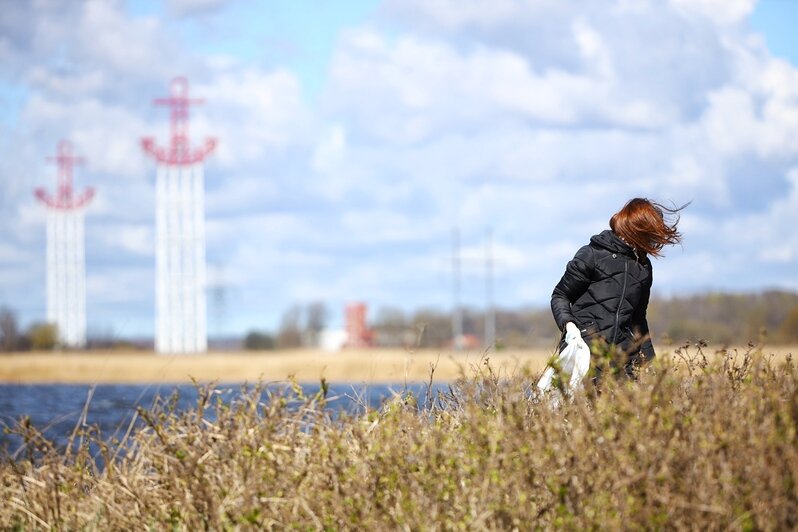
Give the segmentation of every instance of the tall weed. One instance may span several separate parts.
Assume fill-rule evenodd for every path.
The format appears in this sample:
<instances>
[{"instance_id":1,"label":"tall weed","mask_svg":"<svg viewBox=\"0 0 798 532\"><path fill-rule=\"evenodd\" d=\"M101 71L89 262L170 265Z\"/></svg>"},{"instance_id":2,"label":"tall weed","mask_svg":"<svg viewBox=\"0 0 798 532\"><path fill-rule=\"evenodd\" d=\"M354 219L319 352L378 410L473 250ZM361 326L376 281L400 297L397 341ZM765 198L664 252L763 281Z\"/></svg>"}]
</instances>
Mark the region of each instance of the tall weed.
<instances>
[{"instance_id":1,"label":"tall weed","mask_svg":"<svg viewBox=\"0 0 798 532\"><path fill-rule=\"evenodd\" d=\"M213 387L203 387L195 409L180 412L168 398L153 408L138 411L142 426L130 429L120 440L106 441L94 428L79 426L69 446L60 449L24 419L11 430L26 442L19 454L5 457L0 465L0 521L7 529L284 529L526 529L530 528L603 529L786 529L798 527L798 376L792 359L777 362L757 351L705 355L700 346L677 349L677 357L662 357L641 371L638 381L603 379L600 390L591 387L556 406L534 388L536 377L521 367L512 375L497 375L486 359L429 401L421 402L410 393L399 394L376 411L334 412L327 408L326 385L314 396L305 397L298 386L273 395L263 388L244 389L239 399L225 403Z\"/></svg>"}]
</instances>

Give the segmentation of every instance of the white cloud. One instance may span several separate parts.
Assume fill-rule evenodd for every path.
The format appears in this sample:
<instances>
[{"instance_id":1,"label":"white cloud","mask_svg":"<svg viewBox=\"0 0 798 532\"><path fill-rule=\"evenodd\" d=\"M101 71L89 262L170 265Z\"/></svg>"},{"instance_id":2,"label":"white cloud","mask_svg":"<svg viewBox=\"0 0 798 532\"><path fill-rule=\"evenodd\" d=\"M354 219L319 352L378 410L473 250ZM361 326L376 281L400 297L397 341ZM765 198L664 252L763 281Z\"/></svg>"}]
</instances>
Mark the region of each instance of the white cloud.
<instances>
[{"instance_id":1,"label":"white cloud","mask_svg":"<svg viewBox=\"0 0 798 532\"><path fill-rule=\"evenodd\" d=\"M121 253L128 255L136 255L149 258L154 256L154 229L151 224L117 224L109 226L105 226L93 232L94 241L90 244L96 248L105 248L108 252Z\"/></svg>"},{"instance_id":2,"label":"white cloud","mask_svg":"<svg viewBox=\"0 0 798 532\"><path fill-rule=\"evenodd\" d=\"M281 195L274 175L267 173L263 175L256 175L236 174L232 179L218 180L220 184L212 189L206 188L206 215L214 217L236 215L242 212L261 211L266 210L268 205L276 203Z\"/></svg>"},{"instance_id":3,"label":"white cloud","mask_svg":"<svg viewBox=\"0 0 798 532\"><path fill-rule=\"evenodd\" d=\"M798 152L798 147L794 141L798 133L798 71L781 60L765 60L756 70L746 69L746 79L731 83L707 95L709 104L703 119L709 141L715 149L730 156L750 151L762 157L794 155Z\"/></svg>"},{"instance_id":4,"label":"white cloud","mask_svg":"<svg viewBox=\"0 0 798 532\"><path fill-rule=\"evenodd\" d=\"M787 193L772 203L766 211L747 217L742 220L749 230L748 237L746 241L750 249L755 250L755 256L764 263L790 264L798 263L798 235L795 230L798 225L798 167L792 169L787 176L789 187Z\"/></svg>"},{"instance_id":5,"label":"white cloud","mask_svg":"<svg viewBox=\"0 0 798 532\"><path fill-rule=\"evenodd\" d=\"M232 4L233 0L167 0L168 9L173 13L180 16L188 16L211 12L218 10L228 4Z\"/></svg>"},{"instance_id":6,"label":"white cloud","mask_svg":"<svg viewBox=\"0 0 798 532\"><path fill-rule=\"evenodd\" d=\"M391 44L374 32L356 32L345 38L333 62L328 100L333 111L348 115L365 133L374 135L386 142L420 142L448 132L477 127L491 120L525 120L551 126L572 126L580 123L598 121L610 126L651 128L671 121L673 117L669 107L625 93L622 82L617 81L610 53L599 34L583 20L576 20L573 25L574 39L583 52L584 70L576 74L564 69L536 73L525 56L511 50L481 46L471 51L462 52L448 43L404 35Z\"/></svg>"},{"instance_id":7,"label":"white cloud","mask_svg":"<svg viewBox=\"0 0 798 532\"><path fill-rule=\"evenodd\" d=\"M276 315L295 300L328 299L334 306L354 297L406 307L450 305L451 229L460 227L464 254L476 261L469 284L479 284L485 229L494 230L497 288L504 287L502 305L545 304L568 259L630 196L647 196L680 203L694 199L684 218L685 245L656 263L658 291L791 284L782 272L798 263L798 244L789 229L796 226L798 146L798 70L770 56L761 38L749 33L744 21L751 11L751 0L641 1L590 2L553 0L409 0L385 2L379 18L342 32L333 51L327 79L317 101L308 97L300 73L230 53L199 57L186 37L184 16L225 10L223 0L172 0L166 19L128 15L120 2L57 3L16 5L0 23L0 72L25 88L17 123L2 130L0 230L7 237L0 252L12 264L43 255L44 211L30 196L33 185L53 186L54 169L42 160L62 137L71 138L88 163L76 173L78 185L99 187L87 219L91 244L90 308L107 311L130 299L135 327L149 327L153 293L118 285L150 286L154 167L138 146L141 135L167 142L168 112L151 106L152 98L166 95L170 77L184 73L204 105L192 108L191 137L196 143L211 135L220 141L207 166L208 256L241 291L239 324ZM40 282L41 271L14 266L3 276L4 297L21 297L22 288ZM477 302L482 287L467 296Z\"/></svg>"},{"instance_id":8,"label":"white cloud","mask_svg":"<svg viewBox=\"0 0 798 532\"><path fill-rule=\"evenodd\" d=\"M300 85L296 76L284 70L264 72L248 68L241 71L231 71L225 70L218 72L210 82L194 84L191 93L205 99L206 105L198 107L194 113L192 128L196 139L211 135L219 139L218 149L214 156L224 169L234 168L245 163L268 161L268 155L287 150L296 144L308 144L313 133L313 118L302 99Z\"/></svg>"},{"instance_id":9,"label":"white cloud","mask_svg":"<svg viewBox=\"0 0 798 532\"><path fill-rule=\"evenodd\" d=\"M577 18L572 25L572 30L574 35L574 39L579 48L581 54L587 64L594 69L600 78L610 78L614 76L614 69L610 52L600 33L598 33L584 18Z\"/></svg>"},{"instance_id":10,"label":"white cloud","mask_svg":"<svg viewBox=\"0 0 798 532\"><path fill-rule=\"evenodd\" d=\"M21 114L21 119L31 136L44 132L40 148L45 153L53 152L58 141L62 138L69 139L73 144L77 153L85 159L85 164L77 169L75 173L106 179L111 175L115 179L145 179L149 173L147 161L142 155L139 139L152 127L144 123L144 117L123 104L111 104L95 99L90 93L84 97L68 102L53 100L44 94L32 94Z\"/></svg>"},{"instance_id":11,"label":"white cloud","mask_svg":"<svg viewBox=\"0 0 798 532\"><path fill-rule=\"evenodd\" d=\"M324 173L337 169L345 156L346 144L346 130L342 125L337 124L330 127L328 134L319 142L313 155L313 167L316 171Z\"/></svg>"},{"instance_id":12,"label":"white cloud","mask_svg":"<svg viewBox=\"0 0 798 532\"><path fill-rule=\"evenodd\" d=\"M123 305L129 305L134 309L126 314L135 315L143 311L149 314L149 305L151 301L154 282L154 276L149 268L139 267L113 268L114 270L93 268L91 264L87 264L87 299L89 303L89 310L94 306L111 307L117 317L126 315ZM97 316L96 320L101 322L103 317Z\"/></svg>"},{"instance_id":13,"label":"white cloud","mask_svg":"<svg viewBox=\"0 0 798 532\"><path fill-rule=\"evenodd\" d=\"M491 27L500 26L518 16L528 16L530 12L540 12L554 6L557 2L550 0L542 0L535 2L525 2L517 0L497 0L489 2L478 0L409 0L387 2L385 8L387 12L411 16L415 19L426 19L431 23L451 31L457 29L470 26Z\"/></svg>"},{"instance_id":14,"label":"white cloud","mask_svg":"<svg viewBox=\"0 0 798 532\"><path fill-rule=\"evenodd\" d=\"M34 258L29 251L9 244L0 242L0 263L5 264L25 265L30 262Z\"/></svg>"},{"instance_id":15,"label":"white cloud","mask_svg":"<svg viewBox=\"0 0 798 532\"><path fill-rule=\"evenodd\" d=\"M753 10L756 0L669 0L669 3L688 17L695 14L706 18L720 24L735 24L740 22L748 16Z\"/></svg>"},{"instance_id":16,"label":"white cloud","mask_svg":"<svg viewBox=\"0 0 798 532\"><path fill-rule=\"evenodd\" d=\"M385 7L387 13L406 17L421 25L431 25L446 31L490 29L501 29L515 21L521 20L526 23L531 18L542 18L546 19L566 17L580 11L589 11L590 7L580 0L498 0L487 2L480 0L390 0ZM756 0L669 0L668 4L688 20L698 17L723 25L730 25L740 22L752 12ZM614 2L598 3L593 7L597 10L646 15L658 2L639 0L620 0Z\"/></svg>"}]
</instances>

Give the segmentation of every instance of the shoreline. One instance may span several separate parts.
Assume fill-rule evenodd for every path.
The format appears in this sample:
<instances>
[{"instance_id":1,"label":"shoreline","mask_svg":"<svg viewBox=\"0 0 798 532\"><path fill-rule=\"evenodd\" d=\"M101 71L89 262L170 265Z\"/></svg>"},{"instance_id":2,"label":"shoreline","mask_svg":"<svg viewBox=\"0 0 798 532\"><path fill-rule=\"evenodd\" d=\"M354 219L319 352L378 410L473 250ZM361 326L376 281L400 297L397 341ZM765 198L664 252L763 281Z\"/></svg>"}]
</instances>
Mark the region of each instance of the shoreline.
<instances>
[{"instance_id":1,"label":"shoreline","mask_svg":"<svg viewBox=\"0 0 798 532\"><path fill-rule=\"evenodd\" d=\"M466 351L459 353L442 350L405 351L400 349L364 349L332 353L316 350L290 350L251 352L215 352L198 355L160 355L147 351L33 352L0 356L0 384L82 384L191 383L193 379L202 382L216 382L220 384L288 381L291 377L300 382L317 382L323 377L329 382L383 384L405 382L429 382L431 365L436 365L432 382L450 382L464 374L472 374L472 367L488 358L494 370L509 373L524 368L533 371L542 370L551 353L545 350L509 350L485 355L480 351Z\"/></svg>"},{"instance_id":2,"label":"shoreline","mask_svg":"<svg viewBox=\"0 0 798 532\"><path fill-rule=\"evenodd\" d=\"M0 384L185 384L193 381L225 384L267 382L284 382L292 378L299 382L317 382L324 378L329 382L359 384L389 384L419 382L429 382L431 367L435 366L432 382L450 382L464 375L470 376L488 360L493 371L501 376L523 371L530 375L538 375L543 369L554 351L543 349L511 349L486 353L480 350L469 350L456 353L449 350L411 350L371 348L356 350L346 350L334 353L307 349L249 352L215 352L198 355L159 355L149 351L32 352L0 355ZM798 345L763 346L762 351L783 360L788 354L798 355ZM674 356L675 346L664 346L658 349L659 356ZM703 349L708 358L715 356L720 348L710 346ZM748 347L727 347L728 352L744 353Z\"/></svg>"}]
</instances>

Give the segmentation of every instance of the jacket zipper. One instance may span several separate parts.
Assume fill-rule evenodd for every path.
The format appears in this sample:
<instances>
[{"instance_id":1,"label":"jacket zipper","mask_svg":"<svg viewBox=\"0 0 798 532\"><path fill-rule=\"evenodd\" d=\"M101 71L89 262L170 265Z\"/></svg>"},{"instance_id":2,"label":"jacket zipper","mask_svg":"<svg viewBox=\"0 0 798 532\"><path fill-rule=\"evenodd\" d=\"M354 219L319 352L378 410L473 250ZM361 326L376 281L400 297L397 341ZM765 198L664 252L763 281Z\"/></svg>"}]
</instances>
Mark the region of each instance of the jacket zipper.
<instances>
[{"instance_id":1,"label":"jacket zipper","mask_svg":"<svg viewBox=\"0 0 798 532\"><path fill-rule=\"evenodd\" d=\"M618 329L620 312L623 302L625 296L625 292L627 287L628 267L628 260L624 260L624 279L623 283L621 296L619 302L616 312L614 328L612 344L616 344Z\"/></svg>"}]
</instances>

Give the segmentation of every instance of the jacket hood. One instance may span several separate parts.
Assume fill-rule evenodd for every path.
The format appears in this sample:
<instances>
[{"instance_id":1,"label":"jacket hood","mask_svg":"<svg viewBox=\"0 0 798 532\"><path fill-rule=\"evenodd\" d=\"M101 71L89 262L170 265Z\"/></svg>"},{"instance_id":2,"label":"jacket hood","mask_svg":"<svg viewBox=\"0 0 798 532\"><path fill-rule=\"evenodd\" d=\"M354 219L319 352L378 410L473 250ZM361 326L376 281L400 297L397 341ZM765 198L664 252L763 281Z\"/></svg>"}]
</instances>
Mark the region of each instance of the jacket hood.
<instances>
[{"instance_id":1,"label":"jacket hood","mask_svg":"<svg viewBox=\"0 0 798 532\"><path fill-rule=\"evenodd\" d=\"M620 253L634 257L635 255L633 248L624 242L610 229L606 229L600 233L591 237L590 242L594 245L608 250L615 253Z\"/></svg>"}]
</instances>

